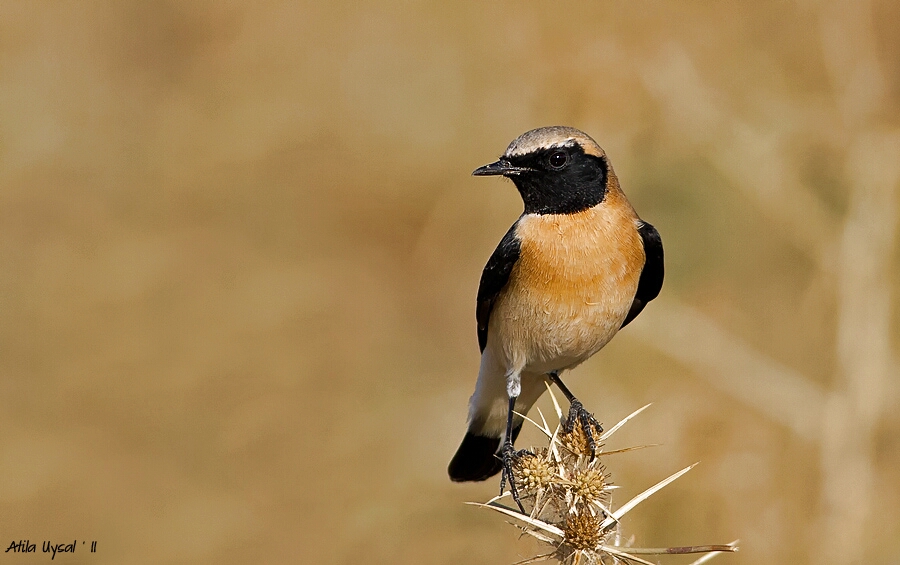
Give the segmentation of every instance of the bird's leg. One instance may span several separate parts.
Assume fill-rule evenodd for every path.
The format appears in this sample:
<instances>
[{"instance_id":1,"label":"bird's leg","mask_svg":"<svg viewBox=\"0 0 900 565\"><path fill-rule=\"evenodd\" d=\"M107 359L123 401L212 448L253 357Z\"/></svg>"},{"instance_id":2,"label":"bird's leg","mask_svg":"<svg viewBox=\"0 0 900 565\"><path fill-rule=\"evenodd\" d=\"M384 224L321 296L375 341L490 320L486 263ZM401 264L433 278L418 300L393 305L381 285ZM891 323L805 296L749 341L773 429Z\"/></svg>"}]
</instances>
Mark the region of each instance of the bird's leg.
<instances>
[{"instance_id":1,"label":"bird's leg","mask_svg":"<svg viewBox=\"0 0 900 565\"><path fill-rule=\"evenodd\" d=\"M563 429L566 433L572 433L576 422L579 424L585 435L591 455L591 460L595 459L596 451L596 442L594 436L594 428L601 434L603 429L600 423L584 408L582 404L570 391L564 384L559 377L558 372L547 373L550 379L563 393L571 405L569 411L566 421L564 422Z\"/></svg>"},{"instance_id":2,"label":"bird's leg","mask_svg":"<svg viewBox=\"0 0 900 565\"><path fill-rule=\"evenodd\" d=\"M500 493L503 493L507 479L509 480L511 494L513 499L522 513L526 514L518 493L513 474L513 465L515 461L524 452L516 452L514 448L512 440L513 418L514 410L517 396L510 396L507 421L506 433L501 453L503 466L500 485Z\"/></svg>"}]
</instances>

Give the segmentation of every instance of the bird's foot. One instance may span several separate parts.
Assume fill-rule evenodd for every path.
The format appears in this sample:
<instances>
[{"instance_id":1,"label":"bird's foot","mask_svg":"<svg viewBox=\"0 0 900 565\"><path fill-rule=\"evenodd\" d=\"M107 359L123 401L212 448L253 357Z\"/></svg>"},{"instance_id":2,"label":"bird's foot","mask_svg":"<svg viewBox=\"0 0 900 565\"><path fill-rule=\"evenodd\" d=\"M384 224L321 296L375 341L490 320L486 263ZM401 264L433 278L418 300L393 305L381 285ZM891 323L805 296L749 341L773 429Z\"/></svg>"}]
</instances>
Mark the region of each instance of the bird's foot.
<instances>
[{"instance_id":1,"label":"bird's foot","mask_svg":"<svg viewBox=\"0 0 900 565\"><path fill-rule=\"evenodd\" d=\"M581 402L573 398L570 402L570 410L563 426L563 431L569 435L576 433L576 425L578 426L578 430L583 433L583 444L585 444L590 454L592 462L596 455L597 444L594 435L596 430L597 435L603 432L602 426L595 418L595 417L584 408Z\"/></svg>"},{"instance_id":2,"label":"bird's foot","mask_svg":"<svg viewBox=\"0 0 900 565\"><path fill-rule=\"evenodd\" d=\"M524 450L516 451L510 441L505 441L501 451L502 459L502 471L500 485L500 493L503 494L508 479L511 496L522 513L527 514L522 504L513 473L513 468L517 460L521 457L525 455L531 454L531 452Z\"/></svg>"}]
</instances>

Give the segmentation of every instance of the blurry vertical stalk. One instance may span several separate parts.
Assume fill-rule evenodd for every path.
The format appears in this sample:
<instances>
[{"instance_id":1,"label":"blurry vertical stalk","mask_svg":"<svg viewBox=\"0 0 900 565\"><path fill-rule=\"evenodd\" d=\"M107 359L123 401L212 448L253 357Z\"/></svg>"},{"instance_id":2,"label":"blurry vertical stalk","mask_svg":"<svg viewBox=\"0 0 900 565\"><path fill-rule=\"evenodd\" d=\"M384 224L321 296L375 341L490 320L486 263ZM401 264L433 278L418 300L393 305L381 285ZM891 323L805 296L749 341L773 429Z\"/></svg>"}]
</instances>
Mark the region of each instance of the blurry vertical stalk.
<instances>
[{"instance_id":1,"label":"blurry vertical stalk","mask_svg":"<svg viewBox=\"0 0 900 565\"><path fill-rule=\"evenodd\" d=\"M874 439L882 412L893 362L890 344L890 291L887 283L897 229L897 185L900 178L900 133L873 130L874 114L882 104L884 80L875 48L871 3L840 0L823 9L821 24L823 51L837 98L838 109L843 122L848 153L847 170L849 205L839 243L837 352L840 365L839 379L829 396L823 416L821 448L821 480L822 524L818 558L820 562L848 563L860 562L874 502Z\"/></svg>"},{"instance_id":2,"label":"blurry vertical stalk","mask_svg":"<svg viewBox=\"0 0 900 565\"><path fill-rule=\"evenodd\" d=\"M823 416L821 448L823 522L820 562L848 563L860 560L856 548L864 547L865 533L874 500L874 438L884 405L892 363L889 338L891 309L887 276L897 224L896 205L897 157L900 153L900 136L885 137L874 135L857 138L850 162L852 182L850 189L850 210L844 226L840 248L837 344L840 365L839 380L829 396Z\"/></svg>"},{"instance_id":3,"label":"blurry vertical stalk","mask_svg":"<svg viewBox=\"0 0 900 565\"><path fill-rule=\"evenodd\" d=\"M889 276L898 229L898 184L900 180L900 131L879 129L877 113L884 110L884 77L875 42L871 3L841 0L819 6L822 54L833 86L834 106L825 114L797 106L798 127L827 132L836 146L844 147L848 209L844 218L835 217L803 183L787 158L778 132L741 121L725 110L719 95L705 84L686 52L675 45L643 79L648 89L661 99L677 128L705 150L714 164L739 189L746 194L769 220L786 228L794 245L815 259L821 277L833 279L837 293L837 358L840 363L830 392L777 363L686 306L674 305L654 309L660 323L639 328L642 338L706 376L713 385L804 437L820 443L820 520L816 523L813 560L820 563L850 563L863 561L875 497L875 435L891 390L890 376L898 370L890 340L891 317ZM746 170L762 161L767 167Z\"/></svg>"}]
</instances>

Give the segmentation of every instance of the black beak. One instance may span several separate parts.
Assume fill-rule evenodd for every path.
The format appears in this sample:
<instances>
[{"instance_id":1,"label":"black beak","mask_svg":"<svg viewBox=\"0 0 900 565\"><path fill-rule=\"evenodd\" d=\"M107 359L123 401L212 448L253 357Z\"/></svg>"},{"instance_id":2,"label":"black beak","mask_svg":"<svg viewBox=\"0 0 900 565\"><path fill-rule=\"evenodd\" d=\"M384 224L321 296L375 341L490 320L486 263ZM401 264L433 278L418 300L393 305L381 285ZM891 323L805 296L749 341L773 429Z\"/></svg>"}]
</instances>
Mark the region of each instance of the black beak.
<instances>
[{"instance_id":1,"label":"black beak","mask_svg":"<svg viewBox=\"0 0 900 565\"><path fill-rule=\"evenodd\" d=\"M498 161L478 168L472 174L475 176L495 176L500 175L504 176L517 175L523 172L529 171L532 169L513 166L508 162L502 159Z\"/></svg>"}]
</instances>

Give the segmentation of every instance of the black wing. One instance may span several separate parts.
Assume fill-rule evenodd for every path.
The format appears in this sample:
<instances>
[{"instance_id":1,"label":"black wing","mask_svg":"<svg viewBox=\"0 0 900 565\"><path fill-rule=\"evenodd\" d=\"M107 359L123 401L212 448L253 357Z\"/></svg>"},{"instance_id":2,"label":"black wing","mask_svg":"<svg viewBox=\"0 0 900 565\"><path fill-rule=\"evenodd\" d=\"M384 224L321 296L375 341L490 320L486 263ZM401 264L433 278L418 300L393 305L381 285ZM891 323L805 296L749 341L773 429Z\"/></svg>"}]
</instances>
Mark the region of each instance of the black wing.
<instances>
[{"instance_id":1,"label":"black wing","mask_svg":"<svg viewBox=\"0 0 900 565\"><path fill-rule=\"evenodd\" d=\"M520 255L520 243L514 234L517 222L507 232L489 259L483 271L477 296L476 318L479 345L482 353L486 347L489 318L498 295L507 284L512 270Z\"/></svg>"},{"instance_id":2,"label":"black wing","mask_svg":"<svg viewBox=\"0 0 900 565\"><path fill-rule=\"evenodd\" d=\"M656 229L648 223L641 222L638 231L642 239L646 258L645 264L641 273L636 294L628 314L621 327L625 327L629 323L641 312L647 303L657 297L663 284L664 272L663 247L660 236Z\"/></svg>"}]
</instances>

